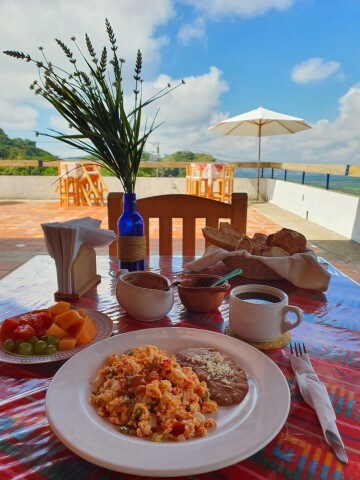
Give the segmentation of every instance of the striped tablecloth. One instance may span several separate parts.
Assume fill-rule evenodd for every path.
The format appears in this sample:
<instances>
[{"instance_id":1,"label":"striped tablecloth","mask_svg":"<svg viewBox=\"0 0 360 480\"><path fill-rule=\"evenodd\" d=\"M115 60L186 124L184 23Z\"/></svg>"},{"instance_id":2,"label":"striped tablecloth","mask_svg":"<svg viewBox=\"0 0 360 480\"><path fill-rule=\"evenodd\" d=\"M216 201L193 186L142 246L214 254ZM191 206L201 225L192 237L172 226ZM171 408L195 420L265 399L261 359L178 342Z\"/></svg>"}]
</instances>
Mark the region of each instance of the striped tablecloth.
<instances>
[{"instance_id":1,"label":"striped tablecloth","mask_svg":"<svg viewBox=\"0 0 360 480\"><path fill-rule=\"evenodd\" d=\"M289 347L269 350L265 352L280 368L288 382L291 394L291 407L289 417L280 432L268 445L246 460L216 471L185 477L190 480L281 479L320 479L347 480L360 478L359 429L359 408L355 401L359 396L359 348L360 286L330 266L332 276L328 292L320 293L297 289L285 281L276 281L271 284L288 292L291 304L301 307L304 312L304 322L292 332L293 341L305 342L316 372L326 386L337 416L337 425L345 444L349 462L346 466L341 464L325 441L315 413L302 399L289 364ZM98 467L74 454L61 443L50 429L45 413L45 397L48 384L63 362L24 366L1 362L0 367L0 480L27 479L31 480L134 479L139 477L114 472ZM116 264L106 257L97 257L98 272L102 277L102 282L78 301L73 302L74 306L96 309L108 315L113 321L115 334L136 329L175 325L183 327L209 329L224 335L228 330L228 304L225 300L219 310L206 315L186 312L176 296L174 307L166 318L150 324L141 324L125 314L119 306L114 295ZM53 303L53 295L56 290L56 275L53 261L47 256L37 256L0 281L0 320L36 308L43 308ZM173 279L188 259L177 257L150 257L149 268ZM242 278L232 280L233 285L253 282Z\"/></svg>"}]
</instances>

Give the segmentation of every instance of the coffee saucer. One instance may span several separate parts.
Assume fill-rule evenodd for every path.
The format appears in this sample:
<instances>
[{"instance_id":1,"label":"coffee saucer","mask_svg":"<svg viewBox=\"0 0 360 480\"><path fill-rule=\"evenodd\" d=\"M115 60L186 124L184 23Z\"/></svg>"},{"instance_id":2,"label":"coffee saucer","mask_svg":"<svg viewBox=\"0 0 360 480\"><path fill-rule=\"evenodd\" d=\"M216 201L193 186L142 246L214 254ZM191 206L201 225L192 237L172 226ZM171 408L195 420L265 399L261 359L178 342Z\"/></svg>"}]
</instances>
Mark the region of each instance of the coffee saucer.
<instances>
[{"instance_id":1,"label":"coffee saucer","mask_svg":"<svg viewBox=\"0 0 360 480\"><path fill-rule=\"evenodd\" d=\"M291 342L291 332L286 332L278 337L270 341L264 342L254 342L247 340L241 338L232 332L229 326L226 326L224 333L225 334L243 341L261 350L275 349L284 347Z\"/></svg>"}]
</instances>

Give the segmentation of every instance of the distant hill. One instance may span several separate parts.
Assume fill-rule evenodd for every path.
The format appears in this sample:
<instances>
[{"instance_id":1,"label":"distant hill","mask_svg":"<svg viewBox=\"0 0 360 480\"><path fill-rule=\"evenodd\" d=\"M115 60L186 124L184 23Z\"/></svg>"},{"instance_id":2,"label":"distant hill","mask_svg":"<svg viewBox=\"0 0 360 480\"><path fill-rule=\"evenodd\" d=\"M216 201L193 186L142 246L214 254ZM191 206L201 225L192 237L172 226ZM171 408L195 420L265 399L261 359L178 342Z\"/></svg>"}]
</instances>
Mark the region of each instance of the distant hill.
<instances>
[{"instance_id":1,"label":"distant hill","mask_svg":"<svg viewBox=\"0 0 360 480\"><path fill-rule=\"evenodd\" d=\"M7 136L4 131L0 127L0 163L2 159L15 159L28 160L32 159L43 160L52 160L59 158L42 149L36 147L36 142L28 140L17 138L12 139Z\"/></svg>"}]
</instances>

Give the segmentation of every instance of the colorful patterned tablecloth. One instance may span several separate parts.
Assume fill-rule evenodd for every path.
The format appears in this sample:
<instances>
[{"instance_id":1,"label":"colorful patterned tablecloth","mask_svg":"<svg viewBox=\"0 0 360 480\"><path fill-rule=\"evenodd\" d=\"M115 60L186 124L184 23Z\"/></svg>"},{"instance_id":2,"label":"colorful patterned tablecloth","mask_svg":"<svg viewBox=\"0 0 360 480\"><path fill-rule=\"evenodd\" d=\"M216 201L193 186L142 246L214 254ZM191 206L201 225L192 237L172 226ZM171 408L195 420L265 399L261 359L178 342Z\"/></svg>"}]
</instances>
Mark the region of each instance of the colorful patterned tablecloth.
<instances>
[{"instance_id":1,"label":"colorful patterned tablecloth","mask_svg":"<svg viewBox=\"0 0 360 480\"><path fill-rule=\"evenodd\" d=\"M220 470L186 477L188 480L307 479L335 480L360 479L360 451L359 407L355 400L359 397L359 348L360 286L329 265L332 276L328 292L320 293L298 289L285 281L274 281L270 283L287 292L291 303L302 308L304 312L304 322L291 332L293 341L305 342L317 374L326 386L337 416L337 424L346 447L349 462L346 466L339 462L325 441L315 413L302 399L289 364L289 346L264 352L280 367L288 383L291 394L291 407L289 417L278 435L264 448L248 459ZM134 479L138 477L106 470L82 459L65 447L50 429L45 412L45 394L52 377L64 362L33 365L16 365L0 362L0 480L26 479L31 480ZM96 309L108 315L113 321L115 334L146 328L166 326L209 329L223 335L228 332L228 303L226 299L218 310L208 314L188 313L180 302L175 288L175 304L170 313L162 320L146 324L133 320L119 307L114 294L116 282L116 263L104 256L97 258L97 267L103 281L78 300L71 303L75 306ZM56 287L56 272L52 259L45 255L35 257L0 281L0 319L53 304ZM147 268L162 273L172 280L183 270L183 264L190 260L179 257L151 257ZM255 282L241 278L231 280L232 285Z\"/></svg>"}]
</instances>

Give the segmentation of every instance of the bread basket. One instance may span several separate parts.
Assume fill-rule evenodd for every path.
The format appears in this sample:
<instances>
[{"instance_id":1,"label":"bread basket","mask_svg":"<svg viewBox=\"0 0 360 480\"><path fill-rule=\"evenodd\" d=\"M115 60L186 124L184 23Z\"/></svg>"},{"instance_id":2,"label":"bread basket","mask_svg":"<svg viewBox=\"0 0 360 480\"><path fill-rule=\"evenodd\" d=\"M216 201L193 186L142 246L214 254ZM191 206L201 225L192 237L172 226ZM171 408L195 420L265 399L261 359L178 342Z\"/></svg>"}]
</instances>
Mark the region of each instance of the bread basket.
<instances>
[{"instance_id":1,"label":"bread basket","mask_svg":"<svg viewBox=\"0 0 360 480\"><path fill-rule=\"evenodd\" d=\"M228 272L236 268L240 268L243 270L242 277L258 280L278 280L282 278L272 270L261 262L255 258L243 257L226 257L223 261Z\"/></svg>"},{"instance_id":2,"label":"bread basket","mask_svg":"<svg viewBox=\"0 0 360 480\"><path fill-rule=\"evenodd\" d=\"M258 280L277 280L283 278L265 263L258 259L269 257L276 262L275 258L279 257L279 262L283 263L283 258L290 256L295 253L306 251L306 240L305 236L298 232L285 228L283 228L274 234L268 235L261 233L254 233L253 239L241 233L228 222L221 222L218 229L206 226L202 229L205 239L210 243L231 252L238 251L246 251L247 255L231 256L222 260L229 271L240 267L243 271L242 276L246 278Z\"/></svg>"}]
</instances>

